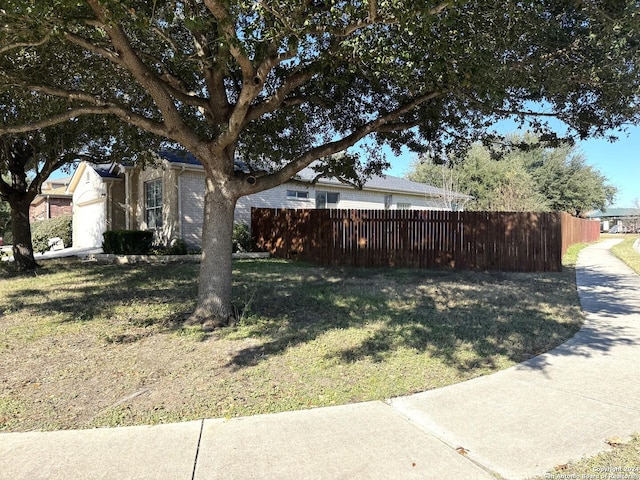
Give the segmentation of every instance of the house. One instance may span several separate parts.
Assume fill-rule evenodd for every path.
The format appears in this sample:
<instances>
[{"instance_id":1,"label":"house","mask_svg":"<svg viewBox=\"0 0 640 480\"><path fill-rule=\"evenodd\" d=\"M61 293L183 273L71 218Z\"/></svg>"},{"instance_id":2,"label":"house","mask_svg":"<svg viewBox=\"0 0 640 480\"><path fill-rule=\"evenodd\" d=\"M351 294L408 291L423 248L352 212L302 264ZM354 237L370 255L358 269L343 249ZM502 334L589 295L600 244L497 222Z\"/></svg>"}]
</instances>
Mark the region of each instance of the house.
<instances>
[{"instance_id":1,"label":"house","mask_svg":"<svg viewBox=\"0 0 640 480\"><path fill-rule=\"evenodd\" d=\"M63 215L70 215L72 212L72 195L67 192L67 187L70 182L70 177L67 177L58 179L45 181L41 187L41 191L30 204L29 213L29 222L46 220Z\"/></svg>"},{"instance_id":2,"label":"house","mask_svg":"<svg viewBox=\"0 0 640 480\"><path fill-rule=\"evenodd\" d=\"M587 218L601 221L601 231L606 232L613 230L617 233L628 231L629 232L640 232L640 208L610 208L605 211L593 211L586 215Z\"/></svg>"},{"instance_id":3,"label":"house","mask_svg":"<svg viewBox=\"0 0 640 480\"><path fill-rule=\"evenodd\" d=\"M74 196L73 243L74 247L93 247L102 245L102 233L107 230L126 229L155 230L157 242L165 244L179 237L191 246L200 246L204 204L204 168L194 157L177 152L162 152L156 166L143 168L118 164L96 165L81 163L72 178L67 191ZM236 205L235 222L250 225L252 207L305 209L322 208L361 209L413 209L450 210L443 198L452 193L435 187L387 175L370 178L360 191L333 178L314 180L315 174L312 169L305 169L288 182L272 189L241 198ZM472 198L466 195L454 194L460 205Z\"/></svg>"}]
</instances>

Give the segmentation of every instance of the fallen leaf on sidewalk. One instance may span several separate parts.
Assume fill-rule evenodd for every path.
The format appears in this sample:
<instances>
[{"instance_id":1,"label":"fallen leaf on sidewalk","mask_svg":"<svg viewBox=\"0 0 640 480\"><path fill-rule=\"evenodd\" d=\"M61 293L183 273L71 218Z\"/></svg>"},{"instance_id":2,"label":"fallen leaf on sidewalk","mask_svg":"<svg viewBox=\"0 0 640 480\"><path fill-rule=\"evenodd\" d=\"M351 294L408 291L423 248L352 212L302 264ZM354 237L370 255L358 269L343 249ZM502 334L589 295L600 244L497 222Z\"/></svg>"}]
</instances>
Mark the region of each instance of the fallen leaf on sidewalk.
<instances>
[{"instance_id":1,"label":"fallen leaf on sidewalk","mask_svg":"<svg viewBox=\"0 0 640 480\"><path fill-rule=\"evenodd\" d=\"M605 440L606 443L613 447L617 447L622 445L624 442L618 437L616 435Z\"/></svg>"},{"instance_id":2,"label":"fallen leaf on sidewalk","mask_svg":"<svg viewBox=\"0 0 640 480\"><path fill-rule=\"evenodd\" d=\"M470 452L468 450L461 446L456 448L456 452L460 454L461 455L466 455Z\"/></svg>"}]
</instances>

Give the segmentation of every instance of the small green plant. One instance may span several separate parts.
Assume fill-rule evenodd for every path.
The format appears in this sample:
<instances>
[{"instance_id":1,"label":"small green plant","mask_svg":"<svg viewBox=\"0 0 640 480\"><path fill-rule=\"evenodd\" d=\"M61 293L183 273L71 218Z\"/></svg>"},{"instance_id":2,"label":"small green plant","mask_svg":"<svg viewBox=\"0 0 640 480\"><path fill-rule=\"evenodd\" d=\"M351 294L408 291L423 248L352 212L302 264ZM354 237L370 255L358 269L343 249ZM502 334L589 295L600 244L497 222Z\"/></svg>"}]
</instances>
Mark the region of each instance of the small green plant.
<instances>
[{"instance_id":1,"label":"small green plant","mask_svg":"<svg viewBox=\"0 0 640 480\"><path fill-rule=\"evenodd\" d=\"M185 241L181 239L174 239L170 244L170 246L161 245L153 246L149 253L153 255L186 255L190 253L187 245Z\"/></svg>"},{"instance_id":2,"label":"small green plant","mask_svg":"<svg viewBox=\"0 0 640 480\"><path fill-rule=\"evenodd\" d=\"M104 253L129 255L146 254L151 250L153 238L153 231L115 230L113 231L108 231L103 234L104 241L102 246Z\"/></svg>"},{"instance_id":3,"label":"small green plant","mask_svg":"<svg viewBox=\"0 0 640 480\"><path fill-rule=\"evenodd\" d=\"M247 252L251 250L251 235L248 226L243 224L235 224L233 230L233 252Z\"/></svg>"},{"instance_id":4,"label":"small green plant","mask_svg":"<svg viewBox=\"0 0 640 480\"><path fill-rule=\"evenodd\" d=\"M69 214L42 221L34 222L31 226L33 248L35 252L45 252L49 250L51 246L48 241L52 238L60 238L66 247L72 245L72 218Z\"/></svg>"},{"instance_id":5,"label":"small green plant","mask_svg":"<svg viewBox=\"0 0 640 480\"><path fill-rule=\"evenodd\" d=\"M169 255L188 255L188 247L186 243L183 239L176 239L171 242L168 252Z\"/></svg>"}]
</instances>

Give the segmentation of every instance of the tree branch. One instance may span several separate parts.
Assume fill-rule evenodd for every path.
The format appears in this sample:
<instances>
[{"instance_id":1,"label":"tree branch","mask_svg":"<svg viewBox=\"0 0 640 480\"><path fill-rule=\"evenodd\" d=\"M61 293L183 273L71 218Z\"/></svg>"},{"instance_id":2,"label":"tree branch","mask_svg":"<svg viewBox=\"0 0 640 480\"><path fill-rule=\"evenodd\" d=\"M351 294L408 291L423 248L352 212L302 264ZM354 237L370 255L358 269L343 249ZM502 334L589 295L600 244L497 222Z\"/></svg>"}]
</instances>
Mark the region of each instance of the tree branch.
<instances>
[{"instance_id":1,"label":"tree branch","mask_svg":"<svg viewBox=\"0 0 640 480\"><path fill-rule=\"evenodd\" d=\"M218 22L221 32L224 36L229 46L229 50L231 54L238 63L243 73L243 76L248 80L255 76L255 69L250 59L238 46L240 42L237 36L233 21L228 12L221 2L217 0L205 0L205 5L214 16Z\"/></svg>"},{"instance_id":2,"label":"tree branch","mask_svg":"<svg viewBox=\"0 0 640 480\"><path fill-rule=\"evenodd\" d=\"M436 91L418 97L393 111L387 113L357 128L350 134L340 139L311 149L296 159L290 162L277 172L260 177L256 185L251 187L251 192L261 191L272 188L285 182L292 178L295 174L315 160L319 158L329 156L344 150L370 134L384 129L386 125L423 104L443 94Z\"/></svg>"},{"instance_id":3,"label":"tree branch","mask_svg":"<svg viewBox=\"0 0 640 480\"><path fill-rule=\"evenodd\" d=\"M260 117L265 114L276 110L286 101L286 96L296 88L302 85L311 79L314 74L310 71L302 72L290 77L275 93L258 104L251 107L248 111L245 118L245 124L246 124ZM291 102L299 104L304 102L305 98L299 98Z\"/></svg>"},{"instance_id":4,"label":"tree branch","mask_svg":"<svg viewBox=\"0 0 640 480\"><path fill-rule=\"evenodd\" d=\"M154 121L125 109L113 106L93 106L91 107L78 107L49 117L44 119L26 124L16 125L4 125L0 126L0 135L23 133L39 130L48 127L55 126L75 118L88 115L113 115L125 122L159 136L168 136L168 132L167 128L164 124Z\"/></svg>"},{"instance_id":5,"label":"tree branch","mask_svg":"<svg viewBox=\"0 0 640 480\"><path fill-rule=\"evenodd\" d=\"M52 34L48 33L44 38L38 41L32 42L20 42L3 46L4 47L0 47L0 55L6 53L11 50L16 49L30 47L36 47L41 46L48 42Z\"/></svg>"},{"instance_id":6,"label":"tree branch","mask_svg":"<svg viewBox=\"0 0 640 480\"><path fill-rule=\"evenodd\" d=\"M119 57L118 57L117 53L105 48L100 47L81 37L66 31L65 37L69 42L81 47L107 59L113 63L121 66L125 66Z\"/></svg>"},{"instance_id":7,"label":"tree branch","mask_svg":"<svg viewBox=\"0 0 640 480\"><path fill-rule=\"evenodd\" d=\"M164 134L182 143L194 144L198 142L197 136L184 122L169 91L170 87L154 72L143 62L131 44L127 35L121 26L117 23L106 20L107 14L103 3L98 0L86 0L99 21L103 23L102 29L107 33L115 49L122 64L133 76L140 85L147 91L162 114L164 118L165 127ZM129 111L129 118L134 118Z\"/></svg>"}]
</instances>

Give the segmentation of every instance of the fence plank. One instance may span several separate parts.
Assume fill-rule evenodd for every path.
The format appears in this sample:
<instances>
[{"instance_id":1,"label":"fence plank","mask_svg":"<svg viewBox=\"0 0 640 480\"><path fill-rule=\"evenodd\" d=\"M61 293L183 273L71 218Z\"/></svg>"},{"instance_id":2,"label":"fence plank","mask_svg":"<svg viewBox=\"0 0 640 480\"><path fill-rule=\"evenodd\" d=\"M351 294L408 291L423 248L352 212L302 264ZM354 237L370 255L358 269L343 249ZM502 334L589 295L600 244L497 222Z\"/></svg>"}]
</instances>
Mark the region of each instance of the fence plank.
<instances>
[{"instance_id":1,"label":"fence plank","mask_svg":"<svg viewBox=\"0 0 640 480\"><path fill-rule=\"evenodd\" d=\"M516 271L559 271L562 267L562 257L570 245L579 242L591 242L599 239L599 222L574 218L565 213L457 212L404 210L294 210L253 208L251 227L255 250L269 251L275 257L299 259L323 265L375 267L440 268Z\"/></svg>"}]
</instances>

